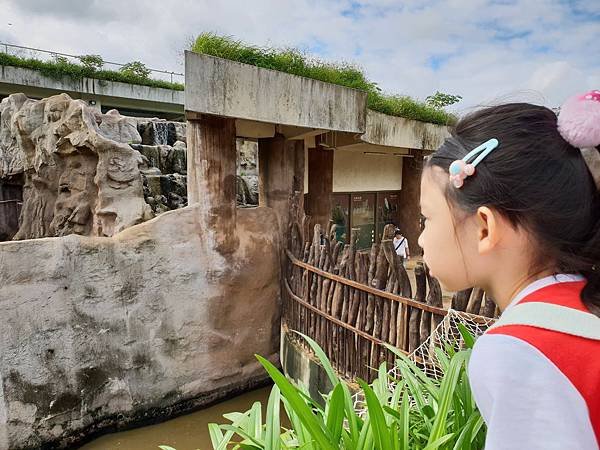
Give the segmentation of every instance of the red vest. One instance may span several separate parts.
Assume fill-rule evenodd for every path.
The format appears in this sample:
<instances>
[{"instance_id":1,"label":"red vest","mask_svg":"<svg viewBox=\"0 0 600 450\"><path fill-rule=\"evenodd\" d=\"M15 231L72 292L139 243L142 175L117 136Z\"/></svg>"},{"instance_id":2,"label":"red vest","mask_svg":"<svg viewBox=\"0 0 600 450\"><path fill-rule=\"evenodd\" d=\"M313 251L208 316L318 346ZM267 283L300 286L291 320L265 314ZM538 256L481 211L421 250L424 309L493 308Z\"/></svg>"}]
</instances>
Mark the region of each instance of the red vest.
<instances>
[{"instance_id":1,"label":"red vest","mask_svg":"<svg viewBox=\"0 0 600 450\"><path fill-rule=\"evenodd\" d=\"M600 444L600 341L567 334L526 325L505 325L489 330L487 334L501 334L515 337L528 343L544 354L570 381L586 402L596 438ZM554 304L586 312L590 312L580 298L580 294L586 282L582 281L573 282L557 283L542 288L524 297L518 304L533 302L540 302Z\"/></svg>"}]
</instances>

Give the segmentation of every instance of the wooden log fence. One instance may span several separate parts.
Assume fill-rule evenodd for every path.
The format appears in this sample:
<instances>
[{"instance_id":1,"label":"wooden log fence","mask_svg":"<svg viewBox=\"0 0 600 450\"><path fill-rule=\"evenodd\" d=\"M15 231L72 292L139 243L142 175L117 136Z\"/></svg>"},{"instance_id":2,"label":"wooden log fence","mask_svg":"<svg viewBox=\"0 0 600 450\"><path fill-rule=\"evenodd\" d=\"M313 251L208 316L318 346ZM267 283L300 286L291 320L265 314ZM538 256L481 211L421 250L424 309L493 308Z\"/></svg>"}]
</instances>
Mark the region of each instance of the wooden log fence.
<instances>
[{"instance_id":1,"label":"wooden log fence","mask_svg":"<svg viewBox=\"0 0 600 450\"><path fill-rule=\"evenodd\" d=\"M335 224L324 234L320 225L315 225L311 241L307 241L306 219L302 224L292 223L283 293L283 320L286 327L309 336L322 346L334 366L342 375L352 379L359 377L371 381L376 369L384 360L393 365L394 355L384 345L389 344L408 354L424 342L447 314L443 301L442 290L438 281L430 275L423 263L417 263L414 272L414 287L401 259L393 249L394 225L384 227L381 243L373 245L369 251L356 250L356 241L346 245L335 240ZM492 318L495 313L495 305L480 289L470 290L455 293L452 299L453 308L467 312L474 321L481 314Z\"/></svg>"}]
</instances>

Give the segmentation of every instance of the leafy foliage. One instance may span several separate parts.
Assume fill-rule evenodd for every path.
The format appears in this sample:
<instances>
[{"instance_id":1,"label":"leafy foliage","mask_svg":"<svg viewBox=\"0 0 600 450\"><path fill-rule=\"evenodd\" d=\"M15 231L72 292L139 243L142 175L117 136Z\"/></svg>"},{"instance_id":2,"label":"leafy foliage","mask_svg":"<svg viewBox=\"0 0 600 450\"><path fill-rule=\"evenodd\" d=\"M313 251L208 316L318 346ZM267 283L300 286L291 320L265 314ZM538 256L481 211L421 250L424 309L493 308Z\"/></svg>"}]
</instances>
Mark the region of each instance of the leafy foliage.
<instances>
[{"instance_id":1,"label":"leafy foliage","mask_svg":"<svg viewBox=\"0 0 600 450\"><path fill-rule=\"evenodd\" d=\"M138 77L144 79L148 79L151 72L142 62L138 61L133 61L122 66L119 70L122 73L132 76Z\"/></svg>"},{"instance_id":2,"label":"leafy foliage","mask_svg":"<svg viewBox=\"0 0 600 450\"><path fill-rule=\"evenodd\" d=\"M377 378L371 384L358 380L366 405L363 415L355 410L349 386L338 377L322 349L311 339L302 335L310 345L334 387L330 393L324 395L324 407L310 397L306 386L292 384L269 360L256 356L275 382L269 398L264 423L261 403L257 402L246 412L225 414L228 424L209 424L211 442L214 450L237 449L270 450L302 449L309 450L405 450L414 449L437 450L472 450L484 448L485 427L470 390L466 370L471 349L457 351L451 347L440 353L438 359L445 373L441 380L432 379L403 354L392 347L387 347L398 356L396 364L401 379L390 379L385 363L380 366ZM466 345L471 346L473 339L466 330L461 330ZM285 413L285 420L281 421L280 413Z\"/></svg>"},{"instance_id":3,"label":"leafy foliage","mask_svg":"<svg viewBox=\"0 0 600 450\"><path fill-rule=\"evenodd\" d=\"M83 78L89 78L155 87L177 90L184 90L183 84L157 80L146 77L141 77L132 71L124 72L120 71L98 70L92 67L73 63L62 57L55 57L53 61L43 61L31 58L27 59L0 52L0 66L8 66L19 67L38 71L47 77L59 80L65 77L75 80L79 80Z\"/></svg>"},{"instance_id":4,"label":"leafy foliage","mask_svg":"<svg viewBox=\"0 0 600 450\"><path fill-rule=\"evenodd\" d=\"M389 95L383 94L377 84L369 80L359 67L346 62L336 63L325 62L311 57L296 49L283 49L263 48L246 44L229 36L223 36L207 32L199 35L192 46L192 51L260 67L284 72L360 90L367 92L367 105L370 109L390 115L408 118L420 121L446 125L454 123L457 118L439 108L431 106L417 101L407 96Z\"/></svg>"},{"instance_id":5,"label":"leafy foliage","mask_svg":"<svg viewBox=\"0 0 600 450\"><path fill-rule=\"evenodd\" d=\"M427 97L426 98L426 103L436 108L443 108L459 102L462 100L462 96L443 93L437 90L436 93Z\"/></svg>"},{"instance_id":6,"label":"leafy foliage","mask_svg":"<svg viewBox=\"0 0 600 450\"><path fill-rule=\"evenodd\" d=\"M94 71L100 70L104 64L103 58L99 55L83 55L79 56L79 60L84 67Z\"/></svg>"}]
</instances>

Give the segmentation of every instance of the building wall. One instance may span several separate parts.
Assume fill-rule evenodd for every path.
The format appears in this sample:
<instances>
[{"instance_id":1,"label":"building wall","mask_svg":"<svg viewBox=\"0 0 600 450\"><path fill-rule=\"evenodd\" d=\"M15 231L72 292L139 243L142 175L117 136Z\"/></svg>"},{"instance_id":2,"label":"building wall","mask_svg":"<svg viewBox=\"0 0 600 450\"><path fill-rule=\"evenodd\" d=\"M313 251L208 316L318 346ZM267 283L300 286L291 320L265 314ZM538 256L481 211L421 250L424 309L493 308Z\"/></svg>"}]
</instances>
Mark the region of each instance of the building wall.
<instances>
[{"instance_id":1,"label":"building wall","mask_svg":"<svg viewBox=\"0 0 600 450\"><path fill-rule=\"evenodd\" d=\"M348 192L377 191L398 190L402 188L403 158L392 154L381 155L377 154L366 154L361 150L335 150L334 156L333 179L333 192Z\"/></svg>"}]
</instances>

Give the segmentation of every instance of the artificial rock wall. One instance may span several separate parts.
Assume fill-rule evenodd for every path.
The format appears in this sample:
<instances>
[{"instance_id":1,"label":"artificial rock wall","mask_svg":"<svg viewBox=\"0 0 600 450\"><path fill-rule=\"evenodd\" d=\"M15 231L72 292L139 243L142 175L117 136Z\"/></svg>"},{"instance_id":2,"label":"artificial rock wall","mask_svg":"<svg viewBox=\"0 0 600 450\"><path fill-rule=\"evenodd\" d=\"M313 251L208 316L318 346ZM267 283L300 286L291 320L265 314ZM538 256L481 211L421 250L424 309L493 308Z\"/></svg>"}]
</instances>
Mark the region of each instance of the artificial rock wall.
<instances>
[{"instance_id":1,"label":"artificial rock wall","mask_svg":"<svg viewBox=\"0 0 600 450\"><path fill-rule=\"evenodd\" d=\"M0 449L67 448L104 429L141 423L191 409L241 391L267 379L254 357L256 353L277 361L279 340L279 288L281 243L277 216L270 207L242 208L237 211L234 230L235 244L225 252L217 249L219 230L210 230L201 204L187 206L177 200L172 212L168 191L163 177L181 175L185 167L184 134L180 129L121 116L115 111L104 115L63 94L39 101L16 94L0 103L0 180L11 186L23 185L20 219L15 241L0 242L0 348ZM250 161L239 170L250 171Z\"/></svg>"},{"instance_id":2,"label":"artificial rock wall","mask_svg":"<svg viewBox=\"0 0 600 450\"><path fill-rule=\"evenodd\" d=\"M13 94L0 102L0 240L18 240L72 234L91 236L109 236L164 212L187 206L186 123L122 116L115 109L103 114L79 100L73 100L66 93L41 100L29 99L22 94ZM256 162L256 143L239 140L238 145L238 203L245 206L258 205L258 176Z\"/></svg>"},{"instance_id":3,"label":"artificial rock wall","mask_svg":"<svg viewBox=\"0 0 600 450\"><path fill-rule=\"evenodd\" d=\"M4 332L0 344L0 449L40 448L44 445L68 446L88 434L104 427L143 421L155 415L166 417L174 411L201 405L249 387L265 378L265 373L253 357L257 353L276 360L279 340L279 250L277 217L270 208L239 209L236 232L240 242L234 254L222 255L211 248L211 241L199 219L196 205L163 214L152 220L105 238L72 236L0 243L0 329Z\"/></svg>"}]
</instances>

